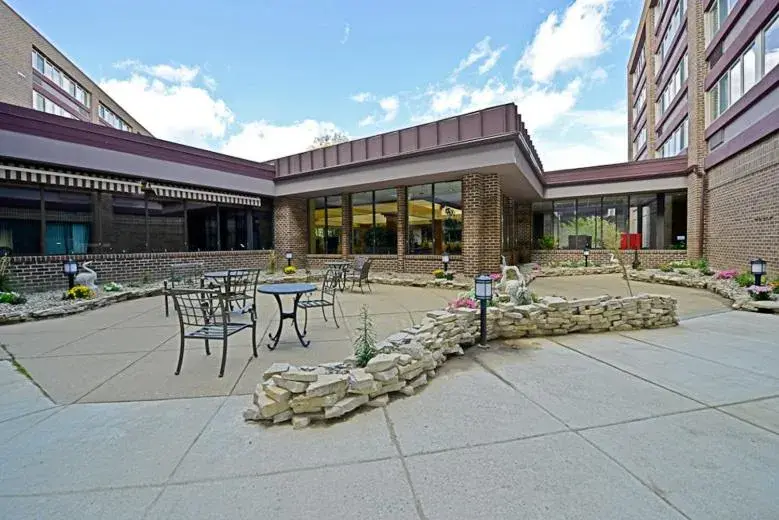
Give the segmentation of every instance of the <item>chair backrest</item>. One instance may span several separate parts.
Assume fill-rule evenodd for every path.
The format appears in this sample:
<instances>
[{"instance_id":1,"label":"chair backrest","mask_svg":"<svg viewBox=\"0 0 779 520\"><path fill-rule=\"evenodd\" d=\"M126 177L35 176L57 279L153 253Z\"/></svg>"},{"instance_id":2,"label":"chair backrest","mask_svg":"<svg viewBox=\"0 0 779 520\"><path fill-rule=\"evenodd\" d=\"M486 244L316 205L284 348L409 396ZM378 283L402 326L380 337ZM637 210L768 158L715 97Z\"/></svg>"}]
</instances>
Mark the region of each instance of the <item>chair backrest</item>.
<instances>
[{"instance_id":1,"label":"chair backrest","mask_svg":"<svg viewBox=\"0 0 779 520\"><path fill-rule=\"evenodd\" d=\"M357 271L361 271L364 265L369 259L368 257L360 256L359 256L355 258L354 265L354 270Z\"/></svg>"},{"instance_id":2,"label":"chair backrest","mask_svg":"<svg viewBox=\"0 0 779 520\"><path fill-rule=\"evenodd\" d=\"M370 258L367 258L363 264L360 270L360 280L367 280L370 268L372 262Z\"/></svg>"},{"instance_id":3,"label":"chair backrest","mask_svg":"<svg viewBox=\"0 0 779 520\"><path fill-rule=\"evenodd\" d=\"M224 292L230 302L240 302L242 306L246 305L247 301L255 302L260 269L236 269L232 270L228 270L226 279L223 286Z\"/></svg>"},{"instance_id":4,"label":"chair backrest","mask_svg":"<svg viewBox=\"0 0 779 520\"><path fill-rule=\"evenodd\" d=\"M321 299L330 302L334 302L335 295L339 285L339 276L337 272L329 268L325 273L322 282L321 295Z\"/></svg>"},{"instance_id":5,"label":"chair backrest","mask_svg":"<svg viewBox=\"0 0 779 520\"><path fill-rule=\"evenodd\" d=\"M205 271L204 264L200 263L181 263L170 265L169 281L172 288L179 287L198 287Z\"/></svg>"},{"instance_id":6,"label":"chair backrest","mask_svg":"<svg viewBox=\"0 0 779 520\"><path fill-rule=\"evenodd\" d=\"M188 326L203 326L220 322L224 319L225 309L225 296L220 289L170 289L169 294L173 299L175 309L178 315L181 328Z\"/></svg>"}]
</instances>

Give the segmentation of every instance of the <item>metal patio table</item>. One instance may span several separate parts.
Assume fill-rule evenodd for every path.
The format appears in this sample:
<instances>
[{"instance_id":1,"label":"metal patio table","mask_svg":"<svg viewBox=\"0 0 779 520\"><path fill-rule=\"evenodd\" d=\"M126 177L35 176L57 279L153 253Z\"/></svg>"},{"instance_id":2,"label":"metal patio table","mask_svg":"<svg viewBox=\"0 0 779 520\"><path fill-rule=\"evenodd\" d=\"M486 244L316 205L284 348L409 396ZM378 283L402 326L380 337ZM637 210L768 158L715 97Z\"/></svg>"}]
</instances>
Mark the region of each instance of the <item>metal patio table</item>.
<instances>
[{"instance_id":1,"label":"metal patio table","mask_svg":"<svg viewBox=\"0 0 779 520\"><path fill-rule=\"evenodd\" d=\"M304 347L308 347L311 342L305 340L305 334L300 332L297 319L298 305L303 294L313 292L317 289L313 284L297 283L281 283L279 284L268 284L258 287L258 292L273 295L277 302L279 309L279 325L275 334L269 334L269 338L273 341L273 344L268 343L267 348L271 350L275 349L279 342L283 326L284 320L291 319L294 325L295 331L300 342ZM283 295L295 295L294 299L292 312L284 312L281 297Z\"/></svg>"},{"instance_id":2,"label":"metal patio table","mask_svg":"<svg viewBox=\"0 0 779 520\"><path fill-rule=\"evenodd\" d=\"M228 277L228 273L231 271L236 274L243 275L248 271L241 269L234 269L232 270L225 270L206 272L203 274L203 278L212 279L218 282L216 283L221 283Z\"/></svg>"},{"instance_id":3,"label":"metal patio table","mask_svg":"<svg viewBox=\"0 0 779 520\"><path fill-rule=\"evenodd\" d=\"M336 284L336 288L340 288L341 292L345 291L346 281L346 275L347 269L353 264L348 261L332 261L330 262L326 262L325 265L328 269L333 271L337 275L335 280Z\"/></svg>"}]
</instances>

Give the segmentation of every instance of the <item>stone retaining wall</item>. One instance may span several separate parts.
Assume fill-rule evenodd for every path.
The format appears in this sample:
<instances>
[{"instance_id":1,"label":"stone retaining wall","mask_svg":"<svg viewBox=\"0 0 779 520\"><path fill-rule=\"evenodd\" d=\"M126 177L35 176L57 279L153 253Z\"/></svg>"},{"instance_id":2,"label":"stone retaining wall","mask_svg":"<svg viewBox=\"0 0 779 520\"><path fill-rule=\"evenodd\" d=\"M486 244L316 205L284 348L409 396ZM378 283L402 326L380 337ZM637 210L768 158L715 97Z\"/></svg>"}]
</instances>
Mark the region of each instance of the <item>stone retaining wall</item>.
<instances>
[{"instance_id":1,"label":"stone retaining wall","mask_svg":"<svg viewBox=\"0 0 779 520\"><path fill-rule=\"evenodd\" d=\"M656 250L640 249L637 254L643 268L656 268L663 264L675 261L682 261L687 259L687 250ZM582 261L584 258L581 250L532 250L531 255L531 261L544 265L566 261ZM590 252L589 261L603 265L608 265L613 251L606 249L592 249ZM625 262L630 265L634 258L634 250L622 250Z\"/></svg>"},{"instance_id":2,"label":"stone retaining wall","mask_svg":"<svg viewBox=\"0 0 779 520\"><path fill-rule=\"evenodd\" d=\"M473 345L479 337L479 310L460 308L429 312L421 324L388 337L377 346L378 354L370 360L364 368L357 368L353 356L341 362L322 364L316 367L300 367L284 363L276 363L265 372L263 382L258 384L253 396L253 405L243 413L246 420L279 423L291 421L294 428L306 427L312 420L325 420L340 417L362 406L378 407L385 406L393 394L412 395L426 385L449 355L463 355L463 347ZM667 296L641 295L627 298L604 297L575 300L551 297L529 305L500 303L488 309L487 336L491 339L562 335L572 333L618 331L675 326L678 322L675 300Z\"/></svg>"}]
</instances>

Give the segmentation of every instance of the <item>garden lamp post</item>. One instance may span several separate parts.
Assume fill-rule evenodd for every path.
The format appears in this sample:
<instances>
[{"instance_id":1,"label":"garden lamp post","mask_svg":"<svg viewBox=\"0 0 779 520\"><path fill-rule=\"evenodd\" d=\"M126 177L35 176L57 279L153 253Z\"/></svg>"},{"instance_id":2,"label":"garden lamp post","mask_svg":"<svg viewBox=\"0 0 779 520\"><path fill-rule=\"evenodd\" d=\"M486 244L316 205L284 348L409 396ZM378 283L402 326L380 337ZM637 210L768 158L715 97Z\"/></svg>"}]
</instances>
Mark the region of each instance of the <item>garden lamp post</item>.
<instances>
[{"instance_id":1,"label":"garden lamp post","mask_svg":"<svg viewBox=\"0 0 779 520\"><path fill-rule=\"evenodd\" d=\"M585 267L588 267L588 260L590 252L589 250L590 249L585 246L583 250L584 261L585 263Z\"/></svg>"},{"instance_id":2,"label":"garden lamp post","mask_svg":"<svg viewBox=\"0 0 779 520\"><path fill-rule=\"evenodd\" d=\"M63 262L63 272L68 278L68 288L71 289L74 287L75 281L75 276L78 271L78 265L76 261L72 259L69 259Z\"/></svg>"},{"instance_id":3,"label":"garden lamp post","mask_svg":"<svg viewBox=\"0 0 779 520\"><path fill-rule=\"evenodd\" d=\"M638 253L638 249L634 249L634 259L632 263L632 268L637 270L640 266L640 262Z\"/></svg>"},{"instance_id":4,"label":"garden lamp post","mask_svg":"<svg viewBox=\"0 0 779 520\"><path fill-rule=\"evenodd\" d=\"M448 265L450 261L450 258L448 252L444 252L441 258L443 264L443 268L444 272L448 272Z\"/></svg>"},{"instance_id":5,"label":"garden lamp post","mask_svg":"<svg viewBox=\"0 0 779 520\"><path fill-rule=\"evenodd\" d=\"M480 343L482 346L486 346L487 332L487 304L492 298L492 278L487 275L480 275L475 278L475 297L480 303Z\"/></svg>"},{"instance_id":6,"label":"garden lamp post","mask_svg":"<svg viewBox=\"0 0 779 520\"><path fill-rule=\"evenodd\" d=\"M293 253L290 251L289 251L285 253L285 257L288 263L288 266L291 266L291 264L293 257Z\"/></svg>"},{"instance_id":7,"label":"garden lamp post","mask_svg":"<svg viewBox=\"0 0 779 520\"><path fill-rule=\"evenodd\" d=\"M755 278L755 285L757 286L761 285L762 276L766 274L766 262L761 259L755 259L750 261L751 271Z\"/></svg>"}]
</instances>

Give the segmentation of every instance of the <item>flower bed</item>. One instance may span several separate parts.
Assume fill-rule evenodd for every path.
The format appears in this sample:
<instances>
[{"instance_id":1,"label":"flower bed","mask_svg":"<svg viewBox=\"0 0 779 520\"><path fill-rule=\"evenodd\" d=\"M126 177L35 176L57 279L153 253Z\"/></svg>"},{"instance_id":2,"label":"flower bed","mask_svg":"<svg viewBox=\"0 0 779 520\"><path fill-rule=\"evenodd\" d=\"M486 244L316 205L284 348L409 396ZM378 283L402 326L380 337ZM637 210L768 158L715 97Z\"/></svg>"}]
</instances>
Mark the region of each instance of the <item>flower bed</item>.
<instances>
[{"instance_id":1,"label":"flower bed","mask_svg":"<svg viewBox=\"0 0 779 520\"><path fill-rule=\"evenodd\" d=\"M391 397L399 394L409 396L423 388L449 356L463 354L463 347L473 345L479 335L479 310L461 307L448 310L430 311L420 325L406 329L387 338L375 347L377 354L362 368L357 368L357 360L353 356L341 362L325 363L315 367L300 367L285 363L276 363L267 370L254 393L251 407L243 413L246 421L260 421L270 424L291 422L294 428L306 427L312 421L322 421L339 417L359 408L385 406ZM530 305L516 305L502 301L488 309L487 338L494 339L561 335L572 333L618 331L675 326L678 322L675 300L667 296L640 295L626 298L604 296L597 298L573 300L551 297Z\"/></svg>"}]
</instances>

